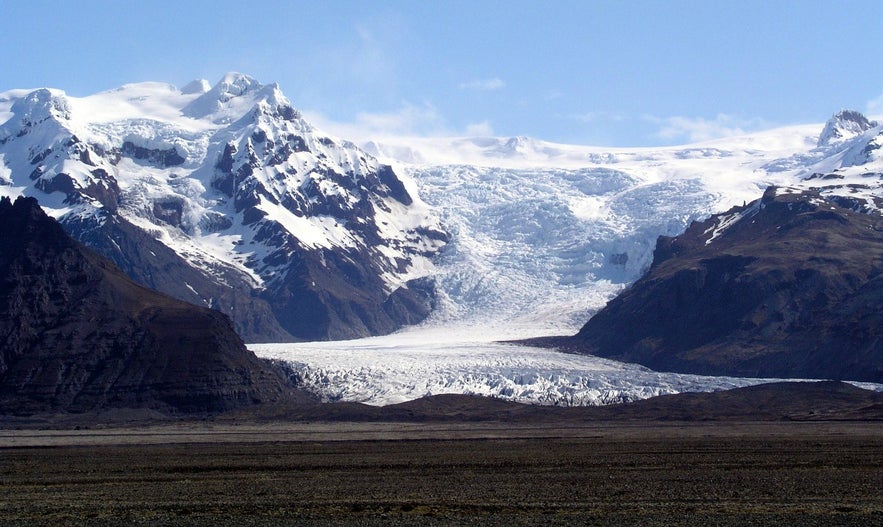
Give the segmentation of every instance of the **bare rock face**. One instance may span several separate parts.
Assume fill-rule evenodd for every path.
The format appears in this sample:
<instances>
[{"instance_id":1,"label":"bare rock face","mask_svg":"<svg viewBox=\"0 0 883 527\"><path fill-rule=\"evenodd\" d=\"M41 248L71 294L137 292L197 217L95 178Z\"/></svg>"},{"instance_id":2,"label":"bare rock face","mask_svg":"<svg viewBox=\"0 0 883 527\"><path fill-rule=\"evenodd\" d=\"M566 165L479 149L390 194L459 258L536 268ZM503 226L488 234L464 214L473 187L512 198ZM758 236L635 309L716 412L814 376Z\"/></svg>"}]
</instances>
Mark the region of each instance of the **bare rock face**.
<instances>
[{"instance_id":1,"label":"bare rock face","mask_svg":"<svg viewBox=\"0 0 883 527\"><path fill-rule=\"evenodd\" d=\"M567 344L579 351L629 362L636 362L658 370L718 375L796 378L819 378L883 382L883 219L879 214L857 212L843 197L831 201L813 191L791 192L770 188L760 200L692 225L682 236L659 238L650 271L593 317Z\"/></svg>"},{"instance_id":2,"label":"bare rock face","mask_svg":"<svg viewBox=\"0 0 883 527\"><path fill-rule=\"evenodd\" d=\"M0 386L0 413L25 415L40 412L80 412L111 408L149 408L176 413L220 411L262 402L279 401L289 396L283 377L247 350L226 316L210 309L197 307L145 288L126 277L117 267L70 238L56 221L45 215L34 198L19 198L13 203L7 197L0 200Z\"/></svg>"}]
</instances>

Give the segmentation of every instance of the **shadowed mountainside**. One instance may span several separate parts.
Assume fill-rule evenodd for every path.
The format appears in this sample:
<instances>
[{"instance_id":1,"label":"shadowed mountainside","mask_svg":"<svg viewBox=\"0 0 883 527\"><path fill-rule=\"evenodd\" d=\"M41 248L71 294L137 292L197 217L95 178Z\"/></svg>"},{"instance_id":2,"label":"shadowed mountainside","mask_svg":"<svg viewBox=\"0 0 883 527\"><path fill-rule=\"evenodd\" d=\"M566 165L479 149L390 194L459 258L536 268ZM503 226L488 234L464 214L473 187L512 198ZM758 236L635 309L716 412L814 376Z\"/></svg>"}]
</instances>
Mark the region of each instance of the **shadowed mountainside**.
<instances>
[{"instance_id":1,"label":"shadowed mountainside","mask_svg":"<svg viewBox=\"0 0 883 527\"><path fill-rule=\"evenodd\" d=\"M257 403L282 400L289 392L281 375L246 349L226 315L179 301L137 285L109 262L70 238L56 221L46 216L33 198L18 198L14 204L6 197L0 201L0 392L0 413L23 415L40 412L93 411L103 408L148 408L172 412L215 412Z\"/></svg>"},{"instance_id":2,"label":"shadowed mountainside","mask_svg":"<svg viewBox=\"0 0 883 527\"><path fill-rule=\"evenodd\" d=\"M828 199L813 191L794 192L770 187L760 200L693 224L680 237L659 237L650 271L589 320L575 337L552 341L564 349L642 364L656 370L712 375L832 379L883 382L883 218L878 214L855 210L860 205L842 197Z\"/></svg>"}]
</instances>

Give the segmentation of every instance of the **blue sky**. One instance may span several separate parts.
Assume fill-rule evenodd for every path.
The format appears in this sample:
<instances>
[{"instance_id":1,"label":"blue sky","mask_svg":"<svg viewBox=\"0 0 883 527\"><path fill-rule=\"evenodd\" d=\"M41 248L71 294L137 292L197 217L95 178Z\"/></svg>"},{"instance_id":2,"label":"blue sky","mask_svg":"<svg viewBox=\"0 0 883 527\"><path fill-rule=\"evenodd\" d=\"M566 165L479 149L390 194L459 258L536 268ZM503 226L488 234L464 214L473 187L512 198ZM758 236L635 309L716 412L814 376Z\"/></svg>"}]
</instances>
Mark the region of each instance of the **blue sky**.
<instances>
[{"instance_id":1,"label":"blue sky","mask_svg":"<svg viewBox=\"0 0 883 527\"><path fill-rule=\"evenodd\" d=\"M265 83L277 82L293 104L337 135L375 135L525 135L553 141L608 146L636 146L674 144L784 125L821 122L842 107L883 115L883 1L604 1L600 0L496 1L236 1L10 1L0 5L3 49L0 53L0 90L51 86L78 97L138 81L155 80L182 86L194 78L206 78L213 84L228 70L246 73Z\"/></svg>"}]
</instances>

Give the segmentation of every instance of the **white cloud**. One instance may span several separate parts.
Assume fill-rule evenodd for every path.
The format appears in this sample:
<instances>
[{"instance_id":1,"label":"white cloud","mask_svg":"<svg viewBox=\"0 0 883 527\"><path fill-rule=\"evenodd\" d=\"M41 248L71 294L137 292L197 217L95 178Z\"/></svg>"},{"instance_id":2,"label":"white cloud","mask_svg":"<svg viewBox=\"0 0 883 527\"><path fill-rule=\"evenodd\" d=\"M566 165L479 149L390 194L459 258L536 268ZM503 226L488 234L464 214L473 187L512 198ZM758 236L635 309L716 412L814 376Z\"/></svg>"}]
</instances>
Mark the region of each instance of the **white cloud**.
<instances>
[{"instance_id":1,"label":"white cloud","mask_svg":"<svg viewBox=\"0 0 883 527\"><path fill-rule=\"evenodd\" d=\"M578 121L588 123L599 121L609 121L620 122L626 119L623 115L611 112L603 111L597 112L588 112L576 114L571 114L564 116L564 118Z\"/></svg>"},{"instance_id":2,"label":"white cloud","mask_svg":"<svg viewBox=\"0 0 883 527\"><path fill-rule=\"evenodd\" d=\"M419 106L405 102L398 110L390 112L361 112L356 115L354 122L335 122L318 113L304 112L307 119L321 129L339 137L355 141L372 140L386 137L405 136L422 136L449 135L444 119L434 106L428 103Z\"/></svg>"},{"instance_id":3,"label":"white cloud","mask_svg":"<svg viewBox=\"0 0 883 527\"><path fill-rule=\"evenodd\" d=\"M493 129L488 121L484 121L479 123L472 123L467 126L465 132L465 136L470 137L490 137L494 136Z\"/></svg>"},{"instance_id":4,"label":"white cloud","mask_svg":"<svg viewBox=\"0 0 883 527\"><path fill-rule=\"evenodd\" d=\"M320 113L303 111L305 118L321 130L343 139L361 143L369 141L385 140L401 138L436 137L494 137L494 131L489 121L469 123L464 129L450 127L446 120L432 104L415 105L405 102L398 110L390 112L359 112L353 122L343 122L333 121Z\"/></svg>"},{"instance_id":5,"label":"white cloud","mask_svg":"<svg viewBox=\"0 0 883 527\"><path fill-rule=\"evenodd\" d=\"M490 79L474 80L462 83L458 86L462 90L489 91L493 91L501 89L505 87L506 83L502 80L498 78L494 78Z\"/></svg>"},{"instance_id":6,"label":"white cloud","mask_svg":"<svg viewBox=\"0 0 883 527\"><path fill-rule=\"evenodd\" d=\"M655 135L660 138L667 141L676 141L699 142L728 137L743 135L749 132L769 127L769 124L761 119L746 119L724 114L718 114L713 120L700 117L695 118L679 116L660 118L652 116L645 116L644 120L658 125L659 129Z\"/></svg>"},{"instance_id":7,"label":"white cloud","mask_svg":"<svg viewBox=\"0 0 883 527\"><path fill-rule=\"evenodd\" d=\"M870 101L866 104L866 112L867 114L875 117L879 117L883 116L883 93L881 95Z\"/></svg>"}]
</instances>

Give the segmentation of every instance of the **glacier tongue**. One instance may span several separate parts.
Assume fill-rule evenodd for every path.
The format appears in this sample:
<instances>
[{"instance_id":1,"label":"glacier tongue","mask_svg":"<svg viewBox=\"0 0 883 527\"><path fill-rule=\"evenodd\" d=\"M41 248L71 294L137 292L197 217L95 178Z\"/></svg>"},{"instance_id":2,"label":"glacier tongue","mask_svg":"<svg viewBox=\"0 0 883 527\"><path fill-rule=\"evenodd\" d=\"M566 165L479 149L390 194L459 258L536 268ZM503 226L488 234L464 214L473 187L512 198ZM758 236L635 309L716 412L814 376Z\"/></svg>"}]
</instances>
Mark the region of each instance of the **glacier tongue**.
<instances>
[{"instance_id":1,"label":"glacier tongue","mask_svg":"<svg viewBox=\"0 0 883 527\"><path fill-rule=\"evenodd\" d=\"M350 401L376 405L394 404L426 396L452 393L487 396L528 404L567 406L599 405L629 402L655 396L684 392L709 392L753 385L772 380L704 376L655 372L644 367L589 356L571 355L523 345L491 342L474 330L439 328L403 332L395 335L329 343L273 344L257 344L248 346L260 356L287 362L293 372L293 378L301 387L318 395L325 401ZM868 388L883 390L883 386L865 384Z\"/></svg>"}]
</instances>

